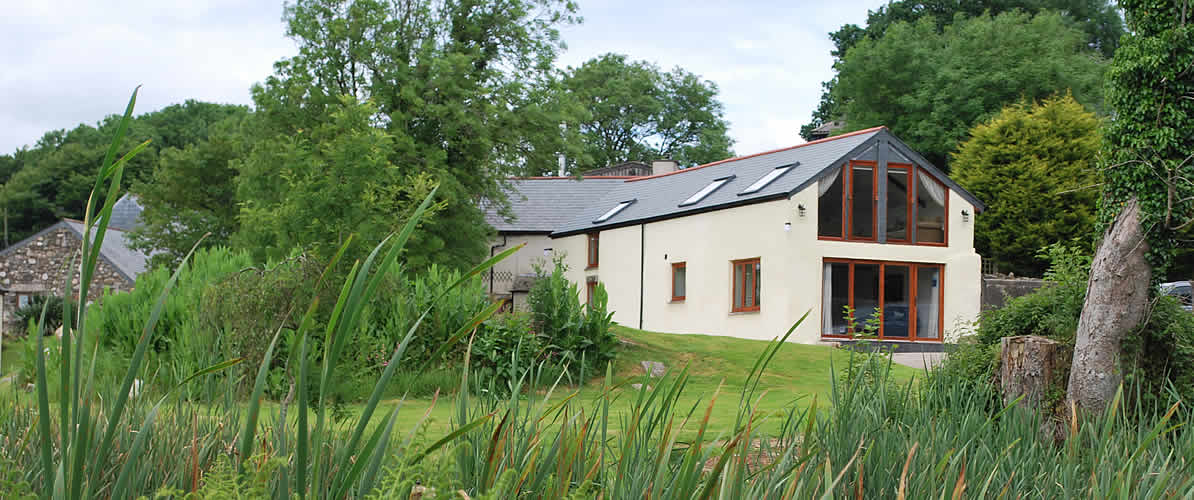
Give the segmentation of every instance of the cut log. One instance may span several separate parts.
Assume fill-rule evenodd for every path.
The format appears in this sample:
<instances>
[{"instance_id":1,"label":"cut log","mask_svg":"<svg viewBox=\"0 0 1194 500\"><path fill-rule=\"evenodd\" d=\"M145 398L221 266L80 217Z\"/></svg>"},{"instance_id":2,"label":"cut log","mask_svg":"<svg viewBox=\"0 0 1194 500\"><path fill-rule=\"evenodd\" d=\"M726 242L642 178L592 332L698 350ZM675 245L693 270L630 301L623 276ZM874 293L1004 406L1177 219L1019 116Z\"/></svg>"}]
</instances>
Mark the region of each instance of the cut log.
<instances>
[{"instance_id":1,"label":"cut log","mask_svg":"<svg viewBox=\"0 0 1194 500\"><path fill-rule=\"evenodd\" d=\"M1060 343L1047 338L1036 336L1017 336L1001 338L1000 386L1005 406L1023 396L1018 405L1024 408L1038 410L1051 386L1061 384L1057 377L1060 363L1064 363L1060 354ZM1046 414L1051 413L1051 409L1044 409Z\"/></svg>"},{"instance_id":2,"label":"cut log","mask_svg":"<svg viewBox=\"0 0 1194 500\"><path fill-rule=\"evenodd\" d=\"M1068 382L1067 397L1081 410L1100 412L1110 403L1122 380L1119 364L1122 340L1144 321L1147 309L1151 276L1151 268L1146 259L1148 248L1141 225L1139 204L1134 197L1124 207L1102 237L1093 258L1086 294L1076 336L1072 365Z\"/></svg>"}]
</instances>

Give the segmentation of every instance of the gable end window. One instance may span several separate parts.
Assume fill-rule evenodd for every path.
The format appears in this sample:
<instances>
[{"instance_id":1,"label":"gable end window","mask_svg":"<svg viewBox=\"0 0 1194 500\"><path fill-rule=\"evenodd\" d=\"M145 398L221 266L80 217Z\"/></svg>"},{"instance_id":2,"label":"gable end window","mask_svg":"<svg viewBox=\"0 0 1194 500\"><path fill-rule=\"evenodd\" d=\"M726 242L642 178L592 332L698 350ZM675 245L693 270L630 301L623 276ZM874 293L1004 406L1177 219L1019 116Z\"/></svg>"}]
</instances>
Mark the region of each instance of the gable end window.
<instances>
[{"instance_id":1,"label":"gable end window","mask_svg":"<svg viewBox=\"0 0 1194 500\"><path fill-rule=\"evenodd\" d=\"M680 262L671 264L671 281L672 285L671 290L671 301L676 302L683 302L686 298L686 262Z\"/></svg>"},{"instance_id":2,"label":"gable end window","mask_svg":"<svg viewBox=\"0 0 1194 500\"><path fill-rule=\"evenodd\" d=\"M835 169L818 181L818 238L824 240L877 241L879 225L883 221L887 243L896 243L943 246L947 244L948 189L943 183L926 171L911 164L889 163L885 178L880 179L876 162L855 160L839 169ZM877 203L880 183L885 184L887 201L883 207Z\"/></svg>"},{"instance_id":3,"label":"gable end window","mask_svg":"<svg viewBox=\"0 0 1194 500\"><path fill-rule=\"evenodd\" d=\"M732 302L731 312L760 311L760 295L761 289L760 282L761 267L759 258L732 261Z\"/></svg>"},{"instance_id":4,"label":"gable end window","mask_svg":"<svg viewBox=\"0 0 1194 500\"><path fill-rule=\"evenodd\" d=\"M587 236L587 269L594 269L598 267L599 261L599 233L589 233Z\"/></svg>"}]
</instances>

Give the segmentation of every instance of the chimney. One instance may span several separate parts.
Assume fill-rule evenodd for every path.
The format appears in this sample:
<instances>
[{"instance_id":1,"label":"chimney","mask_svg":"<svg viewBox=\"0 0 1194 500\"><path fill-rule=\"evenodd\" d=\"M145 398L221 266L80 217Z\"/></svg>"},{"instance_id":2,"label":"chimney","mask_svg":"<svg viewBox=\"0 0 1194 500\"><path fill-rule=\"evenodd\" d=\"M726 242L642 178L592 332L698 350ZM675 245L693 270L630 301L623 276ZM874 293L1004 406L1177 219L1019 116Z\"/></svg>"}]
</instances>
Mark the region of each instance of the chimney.
<instances>
[{"instance_id":1,"label":"chimney","mask_svg":"<svg viewBox=\"0 0 1194 500\"><path fill-rule=\"evenodd\" d=\"M652 162L652 175L657 175L672 172L679 170L678 162L668 159L660 159Z\"/></svg>"}]
</instances>

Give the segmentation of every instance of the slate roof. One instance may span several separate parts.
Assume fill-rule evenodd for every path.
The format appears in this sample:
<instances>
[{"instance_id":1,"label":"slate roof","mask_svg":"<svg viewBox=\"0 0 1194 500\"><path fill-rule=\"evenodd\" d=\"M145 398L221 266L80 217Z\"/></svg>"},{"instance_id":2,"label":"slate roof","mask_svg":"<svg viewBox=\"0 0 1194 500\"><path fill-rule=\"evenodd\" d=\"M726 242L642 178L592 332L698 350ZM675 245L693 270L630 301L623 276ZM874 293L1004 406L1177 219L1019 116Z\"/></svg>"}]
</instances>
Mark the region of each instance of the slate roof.
<instances>
[{"instance_id":1,"label":"slate roof","mask_svg":"<svg viewBox=\"0 0 1194 500\"><path fill-rule=\"evenodd\" d=\"M870 129L862 132L754 155L734 158L674 172L630 180L606 193L598 202L588 205L565 224L558 226L554 235L562 235L674 216L772 199L780 195L786 195L800 185L875 136L880 129ZM795 167L757 192L747 195L739 194L751 184L777 167L796 164ZM681 203L713 181L731 175L736 177L695 204L679 207ZM609 220L598 224L592 222L621 201L637 200Z\"/></svg>"},{"instance_id":2,"label":"slate roof","mask_svg":"<svg viewBox=\"0 0 1194 500\"><path fill-rule=\"evenodd\" d=\"M911 161L928 171L972 204L980 211L986 208L977 198L963 189L883 127L875 127L772 151L729 159L674 172L630 179L608 191L595 203L588 203L564 224L556 226L553 237L630 225L788 197L810 185L831 169L854 157L864 158L874 152L868 151L883 138L891 144L893 156L888 161ZM790 165L794 167L760 190L749 194L741 193L749 186L776 168ZM687 199L714 181L730 176L735 177L698 202L690 205L679 206ZM631 200L635 202L600 224L595 222L600 216L619 204Z\"/></svg>"},{"instance_id":3,"label":"slate roof","mask_svg":"<svg viewBox=\"0 0 1194 500\"><path fill-rule=\"evenodd\" d=\"M594 204L609 190L623 183L627 177L586 177L581 180L570 177L542 177L510 180L507 194L513 218L507 220L502 217L493 203L484 204L486 222L501 232L541 233L548 234L564 225L580 211Z\"/></svg>"},{"instance_id":4,"label":"slate roof","mask_svg":"<svg viewBox=\"0 0 1194 500\"><path fill-rule=\"evenodd\" d=\"M111 265L130 283L134 283L136 276L146 270L148 258L145 254L131 248L125 231L110 227L106 232L100 252L101 259ZM4 256L26 245L41 236L64 227L71 230L81 242L84 231L84 224L80 221L68 219L63 220L35 234L0 251L0 256Z\"/></svg>"},{"instance_id":5,"label":"slate roof","mask_svg":"<svg viewBox=\"0 0 1194 500\"><path fill-rule=\"evenodd\" d=\"M101 246L100 255L129 281L134 283L136 276L147 270L148 256L140 251L132 249L125 231L110 227L106 232ZM84 230L83 222L67 219L62 222L75 232L81 240Z\"/></svg>"},{"instance_id":6,"label":"slate roof","mask_svg":"<svg viewBox=\"0 0 1194 500\"><path fill-rule=\"evenodd\" d=\"M113 206L109 227L124 230L131 230L137 228L140 224L139 219L142 209L136 196L130 193L125 193Z\"/></svg>"}]
</instances>

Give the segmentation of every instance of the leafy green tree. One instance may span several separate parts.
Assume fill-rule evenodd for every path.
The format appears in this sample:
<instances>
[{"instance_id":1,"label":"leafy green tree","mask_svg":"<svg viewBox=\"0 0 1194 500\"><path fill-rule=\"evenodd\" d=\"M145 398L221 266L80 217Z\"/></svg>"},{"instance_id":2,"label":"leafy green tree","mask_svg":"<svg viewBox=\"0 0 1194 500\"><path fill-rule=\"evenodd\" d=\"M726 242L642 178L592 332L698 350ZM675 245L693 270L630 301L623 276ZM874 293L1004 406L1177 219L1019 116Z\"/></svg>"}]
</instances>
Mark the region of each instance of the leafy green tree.
<instances>
[{"instance_id":1,"label":"leafy green tree","mask_svg":"<svg viewBox=\"0 0 1194 500\"><path fill-rule=\"evenodd\" d=\"M1108 72L1107 101L1114 117L1104 130L1104 190L1099 217L1105 228L1094 256L1088 290L1078 328L1067 395L1079 408L1098 412L1110 403L1122 381L1122 344L1148 318L1153 278L1164 274L1180 244L1176 237L1194 225L1194 28L1194 7L1189 0L1122 0L1129 32L1122 39Z\"/></svg>"},{"instance_id":2,"label":"leafy green tree","mask_svg":"<svg viewBox=\"0 0 1194 500\"><path fill-rule=\"evenodd\" d=\"M655 65L641 61L631 61L621 54L604 54L571 69L564 83L565 88L590 114L580 125L585 145L585 156L573 164L581 170L596 168L633 160L673 159L684 165L703 164L731 156L732 141L727 134L728 125L723 116L723 106L717 98L717 85L679 68L664 73Z\"/></svg>"},{"instance_id":3,"label":"leafy green tree","mask_svg":"<svg viewBox=\"0 0 1194 500\"><path fill-rule=\"evenodd\" d=\"M847 52L863 39L879 40L892 25L900 22L913 23L926 18L932 19L938 33L956 20L984 15L995 15L1014 10L1032 14L1050 11L1061 13L1068 23L1085 34L1086 44L1107 58L1112 57L1124 30L1119 10L1112 1L1104 0L983 0L961 2L948 0L931 0L927 1L897 0L868 12L866 26L847 24L828 34L835 47L831 52L836 64L846 57ZM814 110L811 122L802 127L800 135L811 141L811 131L822 124L842 117L838 96L833 93L837 83L835 78L823 83L823 91L818 107Z\"/></svg>"},{"instance_id":4,"label":"leafy green tree","mask_svg":"<svg viewBox=\"0 0 1194 500\"><path fill-rule=\"evenodd\" d=\"M947 158L973 125L997 113L1005 105L1023 99L1039 99L1069 89L1078 101L1097 110L1102 103L1100 83L1105 66L1101 58L1087 47L1083 33L1070 27L1061 15L1050 13L1035 15L1013 12L992 17L983 16L956 21L939 33L931 17L914 23L895 23L880 40L861 40L839 64L838 84L833 92L850 98L842 103L849 130L885 125L936 164L945 167Z\"/></svg>"},{"instance_id":5,"label":"leafy green tree","mask_svg":"<svg viewBox=\"0 0 1194 500\"><path fill-rule=\"evenodd\" d=\"M318 128L345 106L342 96L373 103L377 110L369 121L397 146L369 162L388 162L407 173L423 172L440 185L441 211L424 226L423 237L408 248L412 263L442 262L458 268L483 256L488 228L477 205L481 197L503 200L501 185L508 176L553 169L561 152L572 158L582 153L576 131L561 132L560 124L574 120L581 110L568 99L563 99L554 62L560 46L558 26L575 22L575 3L561 0L513 0L495 3L469 0L394 2L379 0L300 0L286 7L287 35L298 44L298 54L275 64L275 73L252 91L266 134L296 137ZM283 161L287 153L276 144L252 155L252 162ZM255 190L241 186L242 203L253 204ZM282 163L251 166L248 170L283 169ZM262 203L274 203L268 196Z\"/></svg>"},{"instance_id":6,"label":"leafy green tree","mask_svg":"<svg viewBox=\"0 0 1194 500\"><path fill-rule=\"evenodd\" d=\"M401 141L372 123L378 109L370 104L351 103L352 97L344 96L344 105L333 111L327 122L292 136L281 135L260 141L242 162L237 162L237 195L241 202L239 217L240 229L233 241L250 250L259 261L283 259L295 248L306 248L322 261L328 261L351 235L357 235L348 251L348 261L361 256L388 234L401 228L410 212L425 198L433 184L430 176L402 168L389 161L391 151L412 148L413 144Z\"/></svg>"},{"instance_id":7,"label":"leafy green tree","mask_svg":"<svg viewBox=\"0 0 1194 500\"><path fill-rule=\"evenodd\" d=\"M968 140L960 145L952 160L952 177L961 185L987 204L987 209L976 219L975 248L985 258L993 259L1000 269L1021 275L1040 276L1047 264L1034 258L1040 249L1059 241L1082 240L1089 244L1094 227L1099 178L1095 162L1100 145L1099 120L1069 95L1060 95L1035 103L1018 103L1007 107L993 118L974 127Z\"/></svg>"},{"instance_id":8,"label":"leafy green tree","mask_svg":"<svg viewBox=\"0 0 1194 500\"><path fill-rule=\"evenodd\" d=\"M236 161L243 159L253 143L253 137L246 131L252 127L252 117L246 113L225 118L212 125L205 138L179 148L171 147L163 151L151 178L131 187L143 209L140 218L141 226L129 234L135 248L154 252L150 265L168 265L173 268L206 233L205 244L210 247L230 245L232 236L238 228L237 217L239 211L236 196Z\"/></svg>"},{"instance_id":9,"label":"leafy green tree","mask_svg":"<svg viewBox=\"0 0 1194 500\"><path fill-rule=\"evenodd\" d=\"M95 126L84 124L70 130L48 131L33 147L20 150L0 162L0 166L12 173L4 187L9 226L9 243L14 243L64 218L80 218L94 182L94 170L102 161L121 117L114 115L103 119ZM209 126L228 116L247 111L244 107L188 101L184 104L167 106L161 110L141 115L131 120L125 141L119 153L123 154L139 143L150 140L150 146L125 166L125 178L133 184L146 182L153 176L163 149L183 147L206 136ZM97 202L101 203L107 192L100 192Z\"/></svg>"}]
</instances>

